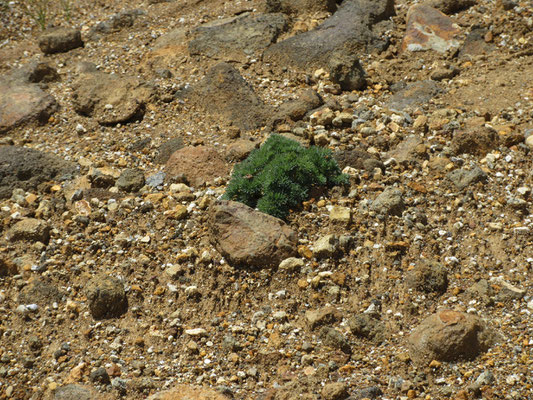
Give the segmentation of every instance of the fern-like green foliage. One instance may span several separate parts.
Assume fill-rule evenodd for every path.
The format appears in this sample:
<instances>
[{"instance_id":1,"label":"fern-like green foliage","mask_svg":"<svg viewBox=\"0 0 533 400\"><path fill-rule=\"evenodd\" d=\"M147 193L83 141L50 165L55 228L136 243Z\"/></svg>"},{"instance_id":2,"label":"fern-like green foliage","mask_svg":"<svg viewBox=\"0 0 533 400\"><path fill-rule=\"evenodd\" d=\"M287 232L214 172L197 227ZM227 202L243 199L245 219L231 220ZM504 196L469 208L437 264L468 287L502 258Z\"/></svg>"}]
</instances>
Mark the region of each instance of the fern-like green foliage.
<instances>
[{"instance_id":1,"label":"fern-like green foliage","mask_svg":"<svg viewBox=\"0 0 533 400\"><path fill-rule=\"evenodd\" d=\"M259 149L252 151L248 158L236 166L223 198L229 200L241 202L253 208L282 219L286 218L290 210L298 207L304 200L308 199L310 189L314 186L329 187L348 184L348 176L341 173L340 169L329 149L317 147L305 148L298 143L285 137L273 134Z\"/></svg>"}]
</instances>

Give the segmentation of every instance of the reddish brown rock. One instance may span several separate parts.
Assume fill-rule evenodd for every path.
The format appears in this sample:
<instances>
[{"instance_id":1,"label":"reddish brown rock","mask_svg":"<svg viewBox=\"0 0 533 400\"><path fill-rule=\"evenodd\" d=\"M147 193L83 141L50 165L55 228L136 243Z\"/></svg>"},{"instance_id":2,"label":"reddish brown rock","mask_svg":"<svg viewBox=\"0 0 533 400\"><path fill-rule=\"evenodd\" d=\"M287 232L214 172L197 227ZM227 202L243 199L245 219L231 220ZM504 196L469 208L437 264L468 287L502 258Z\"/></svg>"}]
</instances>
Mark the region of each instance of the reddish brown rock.
<instances>
[{"instance_id":1,"label":"reddish brown rock","mask_svg":"<svg viewBox=\"0 0 533 400\"><path fill-rule=\"evenodd\" d=\"M49 118L57 109L58 105L55 99L37 86L32 84L22 84L18 82L10 82L7 80L0 79L0 133L4 133L18 126L29 123L36 122L43 123L47 122Z\"/></svg>"},{"instance_id":2,"label":"reddish brown rock","mask_svg":"<svg viewBox=\"0 0 533 400\"><path fill-rule=\"evenodd\" d=\"M462 359L472 359L489 348L497 339L496 334L488 328L482 319L475 315L449 310L443 310L428 317L413 331L408 340L411 358L417 363L424 365L434 360L443 361L454 361Z\"/></svg>"},{"instance_id":3,"label":"reddish brown rock","mask_svg":"<svg viewBox=\"0 0 533 400\"><path fill-rule=\"evenodd\" d=\"M253 209L241 203L230 201L221 201L212 207L209 224L211 241L219 252L232 264L254 268L261 267L277 266L283 260L296 254L297 235L290 227L281 220Z\"/></svg>"},{"instance_id":4,"label":"reddish brown rock","mask_svg":"<svg viewBox=\"0 0 533 400\"><path fill-rule=\"evenodd\" d=\"M466 131L459 131L455 132L451 141L451 147L453 152L458 155L466 153L484 156L489 152L498 147L500 143L498 134L492 130L487 128L483 127Z\"/></svg>"},{"instance_id":5,"label":"reddish brown rock","mask_svg":"<svg viewBox=\"0 0 533 400\"><path fill-rule=\"evenodd\" d=\"M194 187L200 186L208 182L212 182L216 177L226 177L230 171L230 167L224 159L215 149L205 146L198 146L196 147L186 147L175 152L171 156L166 165L166 171L169 179L182 176Z\"/></svg>"},{"instance_id":6,"label":"reddish brown rock","mask_svg":"<svg viewBox=\"0 0 533 400\"><path fill-rule=\"evenodd\" d=\"M456 38L460 30L459 26L453 22L453 20L438 10L426 5L421 4L410 7L407 16L407 26L406 33L403 40L402 46L402 50L415 51L434 50L440 53L444 53L451 48L458 47L459 43Z\"/></svg>"},{"instance_id":7,"label":"reddish brown rock","mask_svg":"<svg viewBox=\"0 0 533 400\"><path fill-rule=\"evenodd\" d=\"M258 143L247 139L240 139L228 146L226 158L229 160L241 161L245 159L252 151L258 147Z\"/></svg>"},{"instance_id":8,"label":"reddish brown rock","mask_svg":"<svg viewBox=\"0 0 533 400\"><path fill-rule=\"evenodd\" d=\"M186 385L180 385L172 389L163 391L155 394L149 397L148 400L227 400L229 398L211 389Z\"/></svg>"}]
</instances>

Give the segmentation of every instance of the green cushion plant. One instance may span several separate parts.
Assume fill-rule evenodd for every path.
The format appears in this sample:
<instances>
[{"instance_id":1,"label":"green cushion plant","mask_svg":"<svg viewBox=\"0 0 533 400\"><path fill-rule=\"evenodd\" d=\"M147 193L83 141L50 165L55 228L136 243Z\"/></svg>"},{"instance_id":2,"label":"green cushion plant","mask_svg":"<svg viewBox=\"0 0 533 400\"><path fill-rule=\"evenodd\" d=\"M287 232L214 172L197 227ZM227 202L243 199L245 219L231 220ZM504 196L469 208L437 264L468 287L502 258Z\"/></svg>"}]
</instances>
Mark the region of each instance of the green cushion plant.
<instances>
[{"instance_id":1,"label":"green cushion plant","mask_svg":"<svg viewBox=\"0 0 533 400\"><path fill-rule=\"evenodd\" d=\"M348 176L342 173L330 150L326 148L315 147L305 148L295 141L273 133L260 148L253 151L246 160L235 166L232 177L225 192L223 199L238 201L266 213L282 219L286 218L290 210L299 207L304 200L308 199L311 188L316 187L331 187L348 183Z\"/></svg>"}]
</instances>

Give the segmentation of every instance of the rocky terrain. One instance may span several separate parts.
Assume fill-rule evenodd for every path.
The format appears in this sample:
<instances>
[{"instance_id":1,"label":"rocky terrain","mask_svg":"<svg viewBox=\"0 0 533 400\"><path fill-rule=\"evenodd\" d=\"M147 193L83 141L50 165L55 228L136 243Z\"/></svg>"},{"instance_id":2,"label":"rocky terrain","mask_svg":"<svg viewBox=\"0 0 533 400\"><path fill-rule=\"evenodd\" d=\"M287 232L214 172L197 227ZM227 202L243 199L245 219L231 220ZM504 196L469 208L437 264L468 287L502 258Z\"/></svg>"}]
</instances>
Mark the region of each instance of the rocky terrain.
<instances>
[{"instance_id":1,"label":"rocky terrain","mask_svg":"<svg viewBox=\"0 0 533 400\"><path fill-rule=\"evenodd\" d=\"M533 399L533 368L533 5L530 0L235 0L61 1L0 0L0 399L326 399ZM274 132L306 144L329 147L351 183L348 187L319 188L283 221L234 202L220 200L234 167ZM29 13L41 4L46 12L45 32Z\"/></svg>"}]
</instances>

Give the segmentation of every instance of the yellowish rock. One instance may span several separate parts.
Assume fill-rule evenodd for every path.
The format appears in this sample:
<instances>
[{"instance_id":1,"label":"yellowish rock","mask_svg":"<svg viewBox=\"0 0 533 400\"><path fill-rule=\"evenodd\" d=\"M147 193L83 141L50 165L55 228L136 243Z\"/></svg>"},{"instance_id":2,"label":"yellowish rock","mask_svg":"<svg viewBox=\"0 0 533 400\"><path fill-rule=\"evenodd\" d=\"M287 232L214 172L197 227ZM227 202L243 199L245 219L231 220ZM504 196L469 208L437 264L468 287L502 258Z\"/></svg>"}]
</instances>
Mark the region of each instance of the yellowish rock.
<instances>
[{"instance_id":1,"label":"yellowish rock","mask_svg":"<svg viewBox=\"0 0 533 400\"><path fill-rule=\"evenodd\" d=\"M342 206L336 205L331 209L330 214L330 221L335 223L348 224L350 223L351 219L351 212L350 208Z\"/></svg>"}]
</instances>

